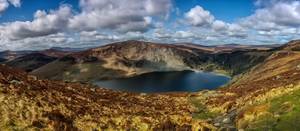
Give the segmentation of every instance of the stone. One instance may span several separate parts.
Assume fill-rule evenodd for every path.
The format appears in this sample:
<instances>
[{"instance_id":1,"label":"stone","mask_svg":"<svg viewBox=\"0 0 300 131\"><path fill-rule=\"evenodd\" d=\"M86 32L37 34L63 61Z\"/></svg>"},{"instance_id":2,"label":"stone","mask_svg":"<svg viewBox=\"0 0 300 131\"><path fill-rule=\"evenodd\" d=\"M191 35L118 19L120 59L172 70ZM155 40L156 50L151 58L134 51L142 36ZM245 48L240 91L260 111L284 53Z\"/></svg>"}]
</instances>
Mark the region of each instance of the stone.
<instances>
[{"instance_id":1,"label":"stone","mask_svg":"<svg viewBox=\"0 0 300 131\"><path fill-rule=\"evenodd\" d=\"M214 126L218 127L222 124L219 123L214 123Z\"/></svg>"},{"instance_id":2,"label":"stone","mask_svg":"<svg viewBox=\"0 0 300 131\"><path fill-rule=\"evenodd\" d=\"M222 122L226 124L232 123L231 122L230 118L224 118Z\"/></svg>"},{"instance_id":3,"label":"stone","mask_svg":"<svg viewBox=\"0 0 300 131\"><path fill-rule=\"evenodd\" d=\"M34 80L37 80L37 77L35 76L30 75L29 74L28 79L36 81Z\"/></svg>"},{"instance_id":4,"label":"stone","mask_svg":"<svg viewBox=\"0 0 300 131\"><path fill-rule=\"evenodd\" d=\"M277 74L276 79L280 79L281 77L282 76L278 75Z\"/></svg>"},{"instance_id":5,"label":"stone","mask_svg":"<svg viewBox=\"0 0 300 131\"><path fill-rule=\"evenodd\" d=\"M220 129L218 130L220 131L237 131L237 129L233 127L224 127Z\"/></svg>"},{"instance_id":6,"label":"stone","mask_svg":"<svg viewBox=\"0 0 300 131\"><path fill-rule=\"evenodd\" d=\"M21 84L21 81L15 80L10 81L11 84Z\"/></svg>"},{"instance_id":7,"label":"stone","mask_svg":"<svg viewBox=\"0 0 300 131\"><path fill-rule=\"evenodd\" d=\"M300 64L298 65L297 66L297 70L300 70Z\"/></svg>"},{"instance_id":8,"label":"stone","mask_svg":"<svg viewBox=\"0 0 300 131\"><path fill-rule=\"evenodd\" d=\"M207 119L208 122L212 122L214 120L210 118Z\"/></svg>"}]
</instances>

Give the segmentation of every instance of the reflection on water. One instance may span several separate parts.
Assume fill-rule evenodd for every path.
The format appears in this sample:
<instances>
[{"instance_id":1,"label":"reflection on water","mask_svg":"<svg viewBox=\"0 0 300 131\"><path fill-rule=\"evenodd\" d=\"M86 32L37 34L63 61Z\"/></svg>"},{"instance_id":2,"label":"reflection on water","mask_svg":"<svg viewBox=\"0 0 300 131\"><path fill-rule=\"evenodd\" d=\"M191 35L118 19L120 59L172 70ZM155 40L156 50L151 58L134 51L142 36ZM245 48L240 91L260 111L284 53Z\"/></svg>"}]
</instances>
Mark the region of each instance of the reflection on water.
<instances>
[{"instance_id":1,"label":"reflection on water","mask_svg":"<svg viewBox=\"0 0 300 131\"><path fill-rule=\"evenodd\" d=\"M106 80L95 82L96 85L107 88L124 91L135 92L153 93L160 92L171 92L182 91L193 92L205 89L214 89L219 87L225 84L230 81L229 77L212 73L201 72L183 71L178 72L157 72L144 74L137 76L129 78L109 80Z\"/></svg>"}]
</instances>

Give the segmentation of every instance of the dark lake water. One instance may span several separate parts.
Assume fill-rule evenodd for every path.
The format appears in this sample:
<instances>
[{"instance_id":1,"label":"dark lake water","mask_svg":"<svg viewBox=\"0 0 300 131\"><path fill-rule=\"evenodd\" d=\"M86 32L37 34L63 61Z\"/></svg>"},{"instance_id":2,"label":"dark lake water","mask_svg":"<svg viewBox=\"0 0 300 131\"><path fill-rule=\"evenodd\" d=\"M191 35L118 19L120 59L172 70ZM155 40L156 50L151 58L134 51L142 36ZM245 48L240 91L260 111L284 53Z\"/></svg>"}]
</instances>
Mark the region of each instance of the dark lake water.
<instances>
[{"instance_id":1,"label":"dark lake water","mask_svg":"<svg viewBox=\"0 0 300 131\"><path fill-rule=\"evenodd\" d=\"M193 92L199 91L205 89L215 89L225 84L230 81L230 77L225 76L212 73L203 72L182 71L178 72L156 72L144 74L138 76L127 78L108 80L106 80L95 82L96 85L107 88L117 90L133 92L153 93L162 92L176 92L180 91Z\"/></svg>"}]
</instances>

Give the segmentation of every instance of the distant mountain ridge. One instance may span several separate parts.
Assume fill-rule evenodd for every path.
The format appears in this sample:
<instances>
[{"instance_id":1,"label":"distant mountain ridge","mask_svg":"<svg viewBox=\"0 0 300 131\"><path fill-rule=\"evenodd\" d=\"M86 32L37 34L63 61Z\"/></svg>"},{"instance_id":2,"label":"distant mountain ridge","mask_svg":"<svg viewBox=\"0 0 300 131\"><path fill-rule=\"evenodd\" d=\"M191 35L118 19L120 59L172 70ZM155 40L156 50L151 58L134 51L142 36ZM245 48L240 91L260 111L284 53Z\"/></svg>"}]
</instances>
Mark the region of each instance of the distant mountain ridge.
<instances>
[{"instance_id":1,"label":"distant mountain ridge","mask_svg":"<svg viewBox=\"0 0 300 131\"><path fill-rule=\"evenodd\" d=\"M29 72L40 67L49 63L57 59L57 57L54 57L50 56L40 53L33 53L26 55L22 56L10 61L5 62L5 64L11 67L22 69L28 72Z\"/></svg>"},{"instance_id":2,"label":"distant mountain ridge","mask_svg":"<svg viewBox=\"0 0 300 131\"><path fill-rule=\"evenodd\" d=\"M49 63L57 59L65 56L75 51L67 51L58 49L50 48L52 49L48 49L40 51L8 51L0 52L0 59L2 59L2 61L0 60L1 63L13 67L25 70L25 71L29 72L40 67Z\"/></svg>"},{"instance_id":3,"label":"distant mountain ridge","mask_svg":"<svg viewBox=\"0 0 300 131\"><path fill-rule=\"evenodd\" d=\"M219 52L224 52L228 51L230 52L240 50L249 50L253 49L262 50L269 50L274 48L279 47L282 45L280 44L263 45L255 45L239 44L231 44L215 45L206 45L208 46L196 44L190 43L177 43L177 45L181 45L189 47L202 49L211 51L216 53Z\"/></svg>"}]
</instances>

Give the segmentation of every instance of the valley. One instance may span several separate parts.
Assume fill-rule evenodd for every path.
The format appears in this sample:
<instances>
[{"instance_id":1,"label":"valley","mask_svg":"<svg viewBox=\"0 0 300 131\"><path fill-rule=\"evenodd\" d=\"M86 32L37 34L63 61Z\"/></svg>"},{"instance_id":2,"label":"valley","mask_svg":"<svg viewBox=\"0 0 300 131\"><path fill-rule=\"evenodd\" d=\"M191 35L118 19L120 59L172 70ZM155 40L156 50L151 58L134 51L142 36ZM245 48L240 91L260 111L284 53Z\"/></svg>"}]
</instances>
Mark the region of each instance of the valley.
<instances>
[{"instance_id":1,"label":"valley","mask_svg":"<svg viewBox=\"0 0 300 131\"><path fill-rule=\"evenodd\" d=\"M209 47L194 47L190 44L162 44L139 41L127 41L114 43L82 51L72 52L50 60L40 55L23 56L7 62L0 67L0 110L2 118L0 120L0 129L19 130L39 129L72 130L100 130L104 129L119 130L123 129L134 130L236 130L283 130L290 126L297 126L300 104L297 99L300 91L300 41L295 40L279 47L245 47L220 49ZM213 90L205 90L193 92L153 93L154 94L125 92L98 87L89 83L99 80L111 80L117 78L126 78L152 72L181 71L184 70L193 70L223 73L232 77L231 82L224 86ZM33 62L40 63L33 67L28 64L15 64L25 61ZM36 59L41 56L44 59Z\"/></svg>"},{"instance_id":2,"label":"valley","mask_svg":"<svg viewBox=\"0 0 300 131\"><path fill-rule=\"evenodd\" d=\"M0 131L300 131L300 0L177 0L0 0Z\"/></svg>"}]
</instances>

